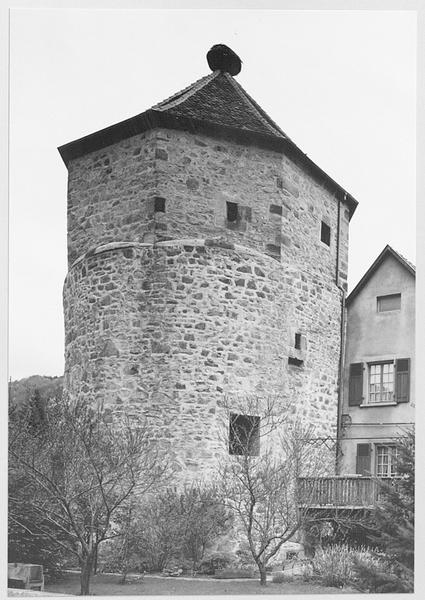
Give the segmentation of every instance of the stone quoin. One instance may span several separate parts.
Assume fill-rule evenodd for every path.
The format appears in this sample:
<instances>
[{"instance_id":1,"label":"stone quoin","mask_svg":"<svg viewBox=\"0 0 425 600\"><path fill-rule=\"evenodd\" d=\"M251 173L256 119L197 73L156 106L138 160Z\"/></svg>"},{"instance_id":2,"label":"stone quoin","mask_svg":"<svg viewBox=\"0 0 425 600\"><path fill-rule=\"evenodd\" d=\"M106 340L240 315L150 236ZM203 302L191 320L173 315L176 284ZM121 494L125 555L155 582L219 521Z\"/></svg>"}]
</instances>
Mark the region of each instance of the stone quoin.
<instances>
[{"instance_id":1,"label":"stone quoin","mask_svg":"<svg viewBox=\"0 0 425 600\"><path fill-rule=\"evenodd\" d=\"M152 437L168 447L182 471L194 476L213 468L226 449L220 436L223 398L231 402L247 396L274 397L297 418L315 426L317 436L336 438L341 351L341 319L347 281L349 221L358 203L318 167L286 135L233 78L242 63L234 52L221 54L219 44L209 62L215 71L144 113L59 148L68 170L68 272L64 286L65 342L65 390L114 410L126 406L148 418Z\"/></svg>"}]
</instances>

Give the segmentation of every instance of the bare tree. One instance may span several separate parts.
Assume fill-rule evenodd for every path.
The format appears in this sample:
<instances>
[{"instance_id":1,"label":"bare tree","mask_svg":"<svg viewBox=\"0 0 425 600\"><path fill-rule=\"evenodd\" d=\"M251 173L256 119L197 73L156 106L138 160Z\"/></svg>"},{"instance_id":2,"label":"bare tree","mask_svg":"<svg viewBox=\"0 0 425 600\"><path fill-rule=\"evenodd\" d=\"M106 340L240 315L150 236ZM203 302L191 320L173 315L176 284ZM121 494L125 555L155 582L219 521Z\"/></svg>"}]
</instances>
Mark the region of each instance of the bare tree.
<instances>
[{"instance_id":1,"label":"bare tree","mask_svg":"<svg viewBox=\"0 0 425 600\"><path fill-rule=\"evenodd\" d=\"M231 513L220 503L220 499L214 486L205 484L198 481L184 487L180 493L180 499L181 513L185 521L183 536L183 556L192 561L192 573L196 572L204 556L206 550L217 538L226 533L232 519Z\"/></svg>"},{"instance_id":2,"label":"bare tree","mask_svg":"<svg viewBox=\"0 0 425 600\"><path fill-rule=\"evenodd\" d=\"M192 573L196 571L204 557L206 549L210 547L216 539L227 532L232 516L224 506L214 486L198 481L175 487L169 487L135 507L131 516L131 528L124 519L122 525L123 539L127 539L127 547L141 558L148 568L161 571L176 563L180 566L191 566Z\"/></svg>"},{"instance_id":3,"label":"bare tree","mask_svg":"<svg viewBox=\"0 0 425 600\"><path fill-rule=\"evenodd\" d=\"M226 400L226 418L224 439L229 451L228 459L221 465L219 481L225 503L233 512L249 546L252 557L258 567L261 585L266 585L266 566L278 553L284 543L292 538L308 519L309 499L305 497L300 501L297 482L299 476L320 473L320 452L313 453L308 441L312 433L299 425L295 425L288 409L273 399L261 400L257 398L247 398L237 407Z\"/></svg>"},{"instance_id":4,"label":"bare tree","mask_svg":"<svg viewBox=\"0 0 425 600\"><path fill-rule=\"evenodd\" d=\"M45 419L36 432L30 432L25 423L17 421L11 422L9 440L9 459L13 472L23 474L33 485L34 493L31 503L33 512L43 515L43 520L36 522L34 534L42 534L48 538L52 535L48 524L61 533L60 540L56 535L53 541L69 552L77 556L81 570L81 595L89 594L90 577L99 545L115 535L111 526L114 515L136 495L141 495L153 489L166 472L167 464L154 446L150 443L145 424L135 423L123 413L119 419L112 420L104 410L91 408L81 402L72 402L65 398L49 404ZM10 498L10 505L18 521L20 497Z\"/></svg>"}]
</instances>

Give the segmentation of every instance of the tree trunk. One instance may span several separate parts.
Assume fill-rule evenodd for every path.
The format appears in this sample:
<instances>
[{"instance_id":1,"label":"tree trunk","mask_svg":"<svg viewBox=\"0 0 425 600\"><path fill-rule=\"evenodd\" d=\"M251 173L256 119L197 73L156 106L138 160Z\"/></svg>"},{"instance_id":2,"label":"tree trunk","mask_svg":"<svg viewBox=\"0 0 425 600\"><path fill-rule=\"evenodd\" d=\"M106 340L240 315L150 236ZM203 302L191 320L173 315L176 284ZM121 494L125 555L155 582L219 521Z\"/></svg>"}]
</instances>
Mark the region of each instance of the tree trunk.
<instances>
[{"instance_id":1,"label":"tree trunk","mask_svg":"<svg viewBox=\"0 0 425 600\"><path fill-rule=\"evenodd\" d=\"M128 573L126 565L123 569L121 574L122 576L120 580L120 584L124 585L126 582L127 575Z\"/></svg>"},{"instance_id":2,"label":"tree trunk","mask_svg":"<svg viewBox=\"0 0 425 600\"><path fill-rule=\"evenodd\" d=\"M97 574L98 558L98 547L96 546L95 554L93 564L93 574L95 575Z\"/></svg>"},{"instance_id":3,"label":"tree trunk","mask_svg":"<svg viewBox=\"0 0 425 600\"><path fill-rule=\"evenodd\" d=\"M122 577L120 581L121 584L125 584L127 576L128 570L129 541L130 533L130 529L132 510L132 506L130 505L128 510L127 517L125 525L125 532L122 551Z\"/></svg>"},{"instance_id":4,"label":"tree trunk","mask_svg":"<svg viewBox=\"0 0 425 600\"><path fill-rule=\"evenodd\" d=\"M80 571L81 569L80 578L80 595L84 596L89 594L90 579L92 570L94 556L90 555L80 559Z\"/></svg>"},{"instance_id":5,"label":"tree trunk","mask_svg":"<svg viewBox=\"0 0 425 600\"><path fill-rule=\"evenodd\" d=\"M128 572L128 564L127 557L125 556L123 561L121 573L122 576L119 583L125 585Z\"/></svg>"},{"instance_id":6,"label":"tree trunk","mask_svg":"<svg viewBox=\"0 0 425 600\"><path fill-rule=\"evenodd\" d=\"M262 586L266 586L267 582L267 575L266 571L265 566L259 566L260 576L260 585Z\"/></svg>"}]
</instances>

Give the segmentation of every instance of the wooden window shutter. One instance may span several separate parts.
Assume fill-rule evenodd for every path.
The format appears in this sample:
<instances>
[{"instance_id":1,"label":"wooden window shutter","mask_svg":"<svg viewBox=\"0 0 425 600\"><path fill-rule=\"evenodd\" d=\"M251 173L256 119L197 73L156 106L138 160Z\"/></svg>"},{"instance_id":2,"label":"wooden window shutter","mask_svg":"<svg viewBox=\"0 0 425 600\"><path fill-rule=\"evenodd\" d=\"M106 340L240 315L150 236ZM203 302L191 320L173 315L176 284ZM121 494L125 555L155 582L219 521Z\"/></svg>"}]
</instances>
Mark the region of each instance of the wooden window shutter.
<instances>
[{"instance_id":1,"label":"wooden window shutter","mask_svg":"<svg viewBox=\"0 0 425 600\"><path fill-rule=\"evenodd\" d=\"M348 402L349 406L358 406L362 403L363 397L363 363L350 363L349 378L349 395Z\"/></svg>"},{"instance_id":2,"label":"wooden window shutter","mask_svg":"<svg viewBox=\"0 0 425 600\"><path fill-rule=\"evenodd\" d=\"M356 469L356 473L362 475L371 475L371 445L367 443L362 444L357 444Z\"/></svg>"},{"instance_id":3,"label":"wooden window shutter","mask_svg":"<svg viewBox=\"0 0 425 600\"><path fill-rule=\"evenodd\" d=\"M400 359L396 360L395 379L395 399L397 403L409 402L410 374L410 359L406 358L407 359Z\"/></svg>"}]
</instances>

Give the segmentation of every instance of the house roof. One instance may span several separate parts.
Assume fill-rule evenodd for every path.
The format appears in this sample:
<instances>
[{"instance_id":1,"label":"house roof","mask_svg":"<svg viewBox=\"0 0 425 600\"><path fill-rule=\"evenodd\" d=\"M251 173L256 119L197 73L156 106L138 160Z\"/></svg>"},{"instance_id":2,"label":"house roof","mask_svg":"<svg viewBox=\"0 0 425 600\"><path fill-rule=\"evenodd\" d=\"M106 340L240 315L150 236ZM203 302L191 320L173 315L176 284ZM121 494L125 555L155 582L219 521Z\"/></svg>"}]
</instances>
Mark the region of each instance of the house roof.
<instances>
[{"instance_id":1,"label":"house roof","mask_svg":"<svg viewBox=\"0 0 425 600\"><path fill-rule=\"evenodd\" d=\"M218 69L146 111L126 120L66 144L58 148L61 156L67 166L71 160L148 130L160 127L188 131L192 133L203 133L216 137L234 140L244 144L250 144L271 149L288 155L348 206L350 218L356 209L358 202L308 157L296 145L249 95L223 65L223 69ZM224 46L216 46L212 48L228 48Z\"/></svg>"},{"instance_id":2,"label":"house roof","mask_svg":"<svg viewBox=\"0 0 425 600\"><path fill-rule=\"evenodd\" d=\"M392 256L405 268L415 277L416 273L416 269L414 265L389 245L387 245L363 276L355 287L347 297L346 300L346 305L352 302L352 301L373 275L388 256Z\"/></svg>"}]
</instances>

